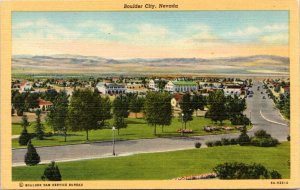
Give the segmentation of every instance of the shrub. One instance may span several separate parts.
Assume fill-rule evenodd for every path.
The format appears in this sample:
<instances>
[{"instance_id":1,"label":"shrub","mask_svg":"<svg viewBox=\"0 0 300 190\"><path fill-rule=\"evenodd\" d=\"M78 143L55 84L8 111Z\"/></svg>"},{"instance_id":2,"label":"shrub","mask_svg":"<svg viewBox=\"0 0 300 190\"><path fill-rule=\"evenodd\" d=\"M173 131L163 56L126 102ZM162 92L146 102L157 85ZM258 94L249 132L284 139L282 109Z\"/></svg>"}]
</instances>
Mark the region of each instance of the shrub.
<instances>
[{"instance_id":1,"label":"shrub","mask_svg":"<svg viewBox=\"0 0 300 190\"><path fill-rule=\"evenodd\" d=\"M246 146L250 144L250 137L246 134L248 133L244 133L240 134L240 135L237 140L237 141L240 146Z\"/></svg>"},{"instance_id":2,"label":"shrub","mask_svg":"<svg viewBox=\"0 0 300 190\"><path fill-rule=\"evenodd\" d=\"M33 166L33 165L37 165L40 161L40 157L37 152L35 148L31 143L31 140L29 140L27 147L27 153L25 155L25 161L26 165Z\"/></svg>"},{"instance_id":3,"label":"shrub","mask_svg":"<svg viewBox=\"0 0 300 190\"><path fill-rule=\"evenodd\" d=\"M222 142L218 140L214 142L213 145L216 146L222 146Z\"/></svg>"},{"instance_id":4,"label":"shrub","mask_svg":"<svg viewBox=\"0 0 300 190\"><path fill-rule=\"evenodd\" d=\"M22 145L27 145L28 143L31 138L30 139L30 134L28 134L27 129L23 129L23 130L19 138L19 144Z\"/></svg>"},{"instance_id":5,"label":"shrub","mask_svg":"<svg viewBox=\"0 0 300 190\"><path fill-rule=\"evenodd\" d=\"M233 162L231 163L226 163L217 165L213 170L217 174L220 179L270 179L270 178L275 179L279 179L282 177L281 176L277 171L273 170L270 173L263 165L254 163L249 165L244 163Z\"/></svg>"},{"instance_id":6,"label":"shrub","mask_svg":"<svg viewBox=\"0 0 300 190\"><path fill-rule=\"evenodd\" d=\"M230 145L231 143L230 144L230 139L224 138L222 138L221 141L222 145Z\"/></svg>"},{"instance_id":7,"label":"shrub","mask_svg":"<svg viewBox=\"0 0 300 190\"><path fill-rule=\"evenodd\" d=\"M290 135L287 136L287 141L290 141Z\"/></svg>"},{"instance_id":8,"label":"shrub","mask_svg":"<svg viewBox=\"0 0 300 190\"><path fill-rule=\"evenodd\" d=\"M207 146L208 147L213 147L213 142L209 141L205 143Z\"/></svg>"},{"instance_id":9,"label":"shrub","mask_svg":"<svg viewBox=\"0 0 300 190\"><path fill-rule=\"evenodd\" d=\"M36 120L35 129L37 139L42 140L43 140L44 136L44 128L42 123L41 122L41 111L39 108L36 112L36 116L37 116Z\"/></svg>"},{"instance_id":10,"label":"shrub","mask_svg":"<svg viewBox=\"0 0 300 190\"><path fill-rule=\"evenodd\" d=\"M48 132L44 134L44 137L49 137L53 136L53 133L52 132Z\"/></svg>"},{"instance_id":11,"label":"shrub","mask_svg":"<svg viewBox=\"0 0 300 190\"><path fill-rule=\"evenodd\" d=\"M234 116L230 118L230 120L233 125L249 125L250 123L250 119L246 117L248 116L241 114L237 114L239 115L234 115Z\"/></svg>"},{"instance_id":12,"label":"shrub","mask_svg":"<svg viewBox=\"0 0 300 190\"><path fill-rule=\"evenodd\" d=\"M272 136L269 134L264 130L259 130L255 132L254 135L255 137L260 138L269 138Z\"/></svg>"},{"instance_id":13,"label":"shrub","mask_svg":"<svg viewBox=\"0 0 300 190\"><path fill-rule=\"evenodd\" d=\"M265 147L269 147L278 145L279 143L277 139L272 138L270 134L266 133L266 131L262 130L260 130L255 132L254 137L251 138L251 144L255 146Z\"/></svg>"},{"instance_id":14,"label":"shrub","mask_svg":"<svg viewBox=\"0 0 300 190\"><path fill-rule=\"evenodd\" d=\"M272 170L270 173L271 180L272 179L281 179L282 178L281 174L277 171L276 170Z\"/></svg>"},{"instance_id":15,"label":"shrub","mask_svg":"<svg viewBox=\"0 0 300 190\"><path fill-rule=\"evenodd\" d=\"M202 144L200 142L196 142L195 144L195 148L200 148Z\"/></svg>"},{"instance_id":16,"label":"shrub","mask_svg":"<svg viewBox=\"0 0 300 190\"><path fill-rule=\"evenodd\" d=\"M231 145L235 145L238 144L237 140L235 138L231 138L233 139L230 139L230 143Z\"/></svg>"},{"instance_id":17,"label":"shrub","mask_svg":"<svg viewBox=\"0 0 300 190\"><path fill-rule=\"evenodd\" d=\"M245 146L250 144L250 138L247 133L247 129L245 125L241 130L241 133L237 139L238 144L241 146Z\"/></svg>"},{"instance_id":18,"label":"shrub","mask_svg":"<svg viewBox=\"0 0 300 190\"><path fill-rule=\"evenodd\" d=\"M62 177L60 173L59 169L57 165L56 166L54 161L53 161L47 166L49 167L45 168L43 175L41 177L42 180L57 181L61 181L62 179Z\"/></svg>"}]
</instances>

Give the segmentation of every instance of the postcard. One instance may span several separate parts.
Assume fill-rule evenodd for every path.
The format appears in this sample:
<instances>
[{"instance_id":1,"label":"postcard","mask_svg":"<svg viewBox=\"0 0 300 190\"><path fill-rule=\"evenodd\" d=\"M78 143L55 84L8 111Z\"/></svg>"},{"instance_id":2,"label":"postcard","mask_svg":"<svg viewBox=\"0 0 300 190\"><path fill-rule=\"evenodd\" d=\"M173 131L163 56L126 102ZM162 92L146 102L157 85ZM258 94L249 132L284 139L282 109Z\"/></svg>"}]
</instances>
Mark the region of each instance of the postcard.
<instances>
[{"instance_id":1,"label":"postcard","mask_svg":"<svg viewBox=\"0 0 300 190\"><path fill-rule=\"evenodd\" d=\"M281 189L300 188L299 151L300 144L299 127L299 88L299 8L296 0L279 1L207 0L194 1L190 0L180 1L160 0L148 1L142 0L58 1L19 1L1 2L1 189L245 189L254 188Z\"/></svg>"}]
</instances>

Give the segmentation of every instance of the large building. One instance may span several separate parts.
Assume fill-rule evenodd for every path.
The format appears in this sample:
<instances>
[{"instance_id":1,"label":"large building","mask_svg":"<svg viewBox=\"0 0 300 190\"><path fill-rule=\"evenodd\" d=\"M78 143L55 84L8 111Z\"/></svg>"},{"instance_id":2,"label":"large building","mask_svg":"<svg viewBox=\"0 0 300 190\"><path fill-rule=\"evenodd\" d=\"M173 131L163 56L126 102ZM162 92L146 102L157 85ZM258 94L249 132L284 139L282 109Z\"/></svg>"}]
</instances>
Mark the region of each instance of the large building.
<instances>
[{"instance_id":1,"label":"large building","mask_svg":"<svg viewBox=\"0 0 300 190\"><path fill-rule=\"evenodd\" d=\"M240 96L242 93L242 87L238 86L227 86L222 90L224 91L224 95L227 96L233 96L235 95Z\"/></svg>"},{"instance_id":2,"label":"large building","mask_svg":"<svg viewBox=\"0 0 300 190\"><path fill-rule=\"evenodd\" d=\"M109 83L99 82L96 87L100 93L101 92L103 94L123 94L127 93L127 89L125 85L121 84L113 83Z\"/></svg>"},{"instance_id":3,"label":"large building","mask_svg":"<svg viewBox=\"0 0 300 190\"><path fill-rule=\"evenodd\" d=\"M193 92L198 91L198 84L196 82L190 81L170 81L166 84L165 89L166 91L174 93L175 92Z\"/></svg>"}]
</instances>

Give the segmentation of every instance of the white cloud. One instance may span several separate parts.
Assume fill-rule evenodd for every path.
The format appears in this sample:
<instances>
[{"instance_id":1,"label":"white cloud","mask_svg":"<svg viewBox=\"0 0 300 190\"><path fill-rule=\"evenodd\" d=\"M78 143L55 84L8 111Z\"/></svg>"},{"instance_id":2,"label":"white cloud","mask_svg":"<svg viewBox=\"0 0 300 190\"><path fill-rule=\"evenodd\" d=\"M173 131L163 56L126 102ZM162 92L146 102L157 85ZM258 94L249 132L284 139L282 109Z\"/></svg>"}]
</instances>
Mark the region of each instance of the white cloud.
<instances>
[{"instance_id":1,"label":"white cloud","mask_svg":"<svg viewBox=\"0 0 300 190\"><path fill-rule=\"evenodd\" d=\"M274 35L270 35L262 36L260 39L261 41L265 43L276 44L284 44L288 43L288 35L284 34L272 34Z\"/></svg>"},{"instance_id":2,"label":"white cloud","mask_svg":"<svg viewBox=\"0 0 300 190\"><path fill-rule=\"evenodd\" d=\"M272 32L283 31L287 31L288 29L288 25L284 24L271 24L273 25L268 25L264 27L264 30L268 32Z\"/></svg>"},{"instance_id":3,"label":"white cloud","mask_svg":"<svg viewBox=\"0 0 300 190\"><path fill-rule=\"evenodd\" d=\"M81 36L80 32L70 30L63 26L55 24L52 23L47 20L43 19L40 19L34 22L28 22L20 23L13 25L13 29L14 30L15 37L20 38L30 39L34 40L38 37L42 39L43 38L47 39L51 38L51 39L55 38L60 39L75 39ZM31 32L25 32L19 31L23 29L30 29Z\"/></svg>"},{"instance_id":4,"label":"white cloud","mask_svg":"<svg viewBox=\"0 0 300 190\"><path fill-rule=\"evenodd\" d=\"M250 26L249 27L242 29L240 29L236 31L232 32L228 32L226 35L226 36L235 37L242 37L247 36L254 35L262 33L262 30L256 27Z\"/></svg>"},{"instance_id":5,"label":"white cloud","mask_svg":"<svg viewBox=\"0 0 300 190\"><path fill-rule=\"evenodd\" d=\"M169 32L167 28L163 26L151 24L146 23L144 24L134 26L136 27L138 31L138 35L143 36L145 37L143 38L149 38L156 37L165 36L169 34Z\"/></svg>"},{"instance_id":6,"label":"white cloud","mask_svg":"<svg viewBox=\"0 0 300 190\"><path fill-rule=\"evenodd\" d=\"M278 24L274 24L263 26L265 27L260 28L253 26L249 26L245 28L236 30L236 31L229 32L225 34L225 37L249 37L257 35L261 35L265 33L281 32L289 30L288 29L288 25L284 24L280 24L276 23Z\"/></svg>"},{"instance_id":7,"label":"white cloud","mask_svg":"<svg viewBox=\"0 0 300 190\"><path fill-rule=\"evenodd\" d=\"M30 27L34 25L34 23L30 21L26 21L28 22L23 22L15 24L13 24L12 29L15 30L20 30Z\"/></svg>"},{"instance_id":8,"label":"white cloud","mask_svg":"<svg viewBox=\"0 0 300 190\"><path fill-rule=\"evenodd\" d=\"M189 26L186 28L186 32L191 33L200 32L211 31L211 27L208 26L208 25L200 23L196 24L194 24Z\"/></svg>"},{"instance_id":9,"label":"white cloud","mask_svg":"<svg viewBox=\"0 0 300 190\"><path fill-rule=\"evenodd\" d=\"M78 24L77 27L82 28L93 28L100 31L100 32L107 33L111 33L115 31L115 27L114 29L113 25L106 23L97 22L97 21L88 20L86 21Z\"/></svg>"},{"instance_id":10,"label":"white cloud","mask_svg":"<svg viewBox=\"0 0 300 190\"><path fill-rule=\"evenodd\" d=\"M217 37L209 26L205 24L203 24L199 23L201 24L192 25L187 27L185 31L185 35L184 37L187 42L192 43L200 43L213 42L218 40L218 37Z\"/></svg>"}]
</instances>

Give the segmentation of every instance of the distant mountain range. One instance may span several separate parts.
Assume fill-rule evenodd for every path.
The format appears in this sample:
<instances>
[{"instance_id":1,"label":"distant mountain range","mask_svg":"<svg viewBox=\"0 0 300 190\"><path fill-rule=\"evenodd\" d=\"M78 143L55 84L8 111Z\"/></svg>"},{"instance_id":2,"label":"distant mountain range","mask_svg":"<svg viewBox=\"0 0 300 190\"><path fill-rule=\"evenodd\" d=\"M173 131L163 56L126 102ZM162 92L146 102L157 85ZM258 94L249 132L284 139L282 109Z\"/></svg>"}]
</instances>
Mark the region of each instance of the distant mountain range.
<instances>
[{"instance_id":1,"label":"distant mountain range","mask_svg":"<svg viewBox=\"0 0 300 190\"><path fill-rule=\"evenodd\" d=\"M196 58L169 58L147 59L140 58L128 59L110 59L94 56L86 56L61 54L63 55L53 55L49 56L37 55L15 55L12 59L12 63L13 73L51 73L51 72L64 74L65 73L88 73L111 74L175 74L185 75L218 74L235 74L258 75L262 74L277 75L288 75L289 71L289 59L290 58L270 55L261 55L242 57L232 57L208 59Z\"/></svg>"}]
</instances>

